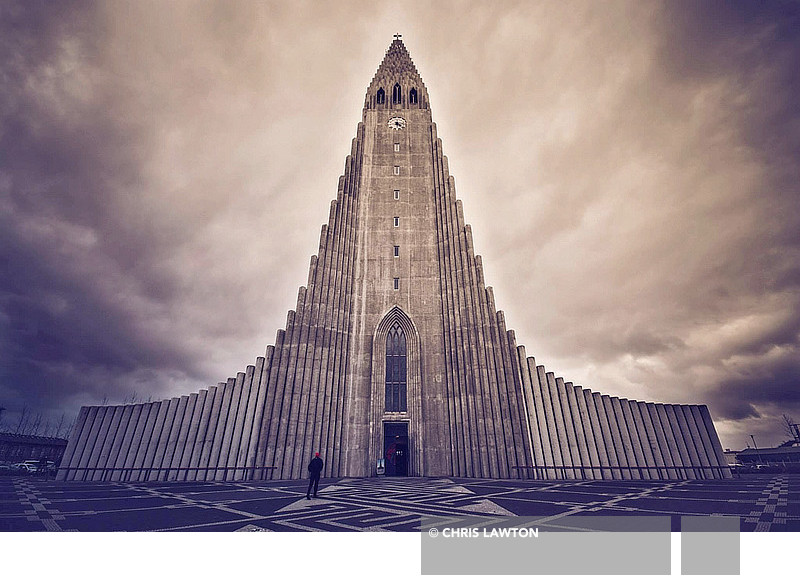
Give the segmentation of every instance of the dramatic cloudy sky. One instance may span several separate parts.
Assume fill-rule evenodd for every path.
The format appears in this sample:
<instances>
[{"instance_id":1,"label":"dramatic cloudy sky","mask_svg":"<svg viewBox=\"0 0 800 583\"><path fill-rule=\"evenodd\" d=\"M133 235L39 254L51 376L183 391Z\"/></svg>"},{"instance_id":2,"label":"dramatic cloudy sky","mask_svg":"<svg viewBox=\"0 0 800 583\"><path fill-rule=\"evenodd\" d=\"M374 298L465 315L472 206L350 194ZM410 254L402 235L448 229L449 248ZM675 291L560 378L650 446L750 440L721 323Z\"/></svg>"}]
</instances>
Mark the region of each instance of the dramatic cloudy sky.
<instances>
[{"instance_id":1,"label":"dramatic cloudy sky","mask_svg":"<svg viewBox=\"0 0 800 583\"><path fill-rule=\"evenodd\" d=\"M511 327L537 361L577 384L630 398L709 404L724 446L741 449L753 433L761 446L782 442L781 413L800 421L800 72L800 8L796 3L525 2L42 2L1 0L0 15L0 401L7 424L25 407L53 419L84 404L177 396L226 379L261 355L296 302L359 120L366 88L395 32L400 32L429 90L434 115L488 278Z\"/></svg>"}]
</instances>

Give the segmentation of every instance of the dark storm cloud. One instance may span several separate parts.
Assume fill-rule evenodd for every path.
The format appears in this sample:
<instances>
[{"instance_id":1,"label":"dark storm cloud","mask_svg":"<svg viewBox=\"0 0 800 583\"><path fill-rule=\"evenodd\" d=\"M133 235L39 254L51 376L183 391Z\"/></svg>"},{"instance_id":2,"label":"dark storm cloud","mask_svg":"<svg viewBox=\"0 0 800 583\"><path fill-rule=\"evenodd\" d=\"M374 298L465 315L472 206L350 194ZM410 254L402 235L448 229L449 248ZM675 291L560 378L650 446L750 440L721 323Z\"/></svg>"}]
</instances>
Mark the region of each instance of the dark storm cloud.
<instances>
[{"instance_id":1,"label":"dark storm cloud","mask_svg":"<svg viewBox=\"0 0 800 583\"><path fill-rule=\"evenodd\" d=\"M125 238L114 216L111 187L118 182L135 180L136 156L118 154L130 138L122 135L107 114L104 91L97 78L94 16L85 3L31 3L5 4L2 10L2 121L0 127L0 302L3 332L0 337L2 405L13 411L23 406L54 418L65 405L72 413L81 400L94 403L107 394L114 401L138 388L142 399L149 393L146 383L160 369L185 375L197 371L178 346L168 343L164 337L143 335L132 323L140 306L127 302L124 283L136 262L145 259L147 249L137 237ZM165 283L143 278L138 282L155 298L166 294Z\"/></svg>"}]
</instances>

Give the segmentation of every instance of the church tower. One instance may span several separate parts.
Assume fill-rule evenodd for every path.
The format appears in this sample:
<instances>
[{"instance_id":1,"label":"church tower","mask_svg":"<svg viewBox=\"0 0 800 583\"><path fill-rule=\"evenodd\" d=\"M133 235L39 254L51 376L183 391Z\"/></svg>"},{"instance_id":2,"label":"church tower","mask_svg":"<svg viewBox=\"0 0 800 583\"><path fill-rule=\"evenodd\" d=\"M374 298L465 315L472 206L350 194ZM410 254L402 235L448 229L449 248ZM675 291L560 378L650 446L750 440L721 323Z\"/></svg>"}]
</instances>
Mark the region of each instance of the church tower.
<instances>
[{"instance_id":1,"label":"church tower","mask_svg":"<svg viewBox=\"0 0 800 583\"><path fill-rule=\"evenodd\" d=\"M82 408L59 471L60 480L224 480L301 478L314 451L325 459L324 477L390 475L570 479L656 479L729 477L723 452L707 408L702 405L664 405L611 397L572 384L537 365L516 342L484 281L481 259L476 253L432 118L428 93L399 35L390 46L367 90L363 112L326 226L322 227L318 254L312 255L307 286L300 288L296 306L264 356L228 381L186 396L146 404Z\"/></svg>"}]
</instances>

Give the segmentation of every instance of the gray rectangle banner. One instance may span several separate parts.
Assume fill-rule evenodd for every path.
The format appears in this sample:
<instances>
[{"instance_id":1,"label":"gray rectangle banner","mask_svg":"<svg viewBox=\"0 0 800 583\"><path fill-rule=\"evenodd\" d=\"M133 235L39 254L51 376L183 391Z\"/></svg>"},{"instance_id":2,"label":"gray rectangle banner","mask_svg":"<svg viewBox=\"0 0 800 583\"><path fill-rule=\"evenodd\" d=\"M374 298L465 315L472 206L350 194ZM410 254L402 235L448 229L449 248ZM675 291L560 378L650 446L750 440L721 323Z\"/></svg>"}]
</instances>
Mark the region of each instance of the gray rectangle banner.
<instances>
[{"instance_id":1,"label":"gray rectangle banner","mask_svg":"<svg viewBox=\"0 0 800 583\"><path fill-rule=\"evenodd\" d=\"M522 517L424 517L422 521L421 544L422 575L665 575L670 574L671 550L670 518L663 516L622 517L616 516Z\"/></svg>"},{"instance_id":2,"label":"gray rectangle banner","mask_svg":"<svg viewBox=\"0 0 800 583\"><path fill-rule=\"evenodd\" d=\"M740 575L740 516L682 516L681 521L681 575Z\"/></svg>"}]
</instances>

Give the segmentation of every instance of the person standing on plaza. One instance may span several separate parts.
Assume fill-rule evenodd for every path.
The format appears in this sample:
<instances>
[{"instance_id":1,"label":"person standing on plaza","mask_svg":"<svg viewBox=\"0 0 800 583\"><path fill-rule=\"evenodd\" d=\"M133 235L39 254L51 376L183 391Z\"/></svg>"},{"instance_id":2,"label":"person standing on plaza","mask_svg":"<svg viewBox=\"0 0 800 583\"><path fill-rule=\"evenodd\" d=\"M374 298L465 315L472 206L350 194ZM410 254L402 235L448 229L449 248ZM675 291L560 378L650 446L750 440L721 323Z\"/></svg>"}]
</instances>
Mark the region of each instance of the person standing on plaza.
<instances>
[{"instance_id":1,"label":"person standing on plaza","mask_svg":"<svg viewBox=\"0 0 800 583\"><path fill-rule=\"evenodd\" d=\"M320 456L320 453L316 452L314 457L308 465L309 477L310 480L306 498L310 501L311 497L312 488L313 486L314 497L316 498L321 473L324 466L324 462Z\"/></svg>"}]
</instances>

